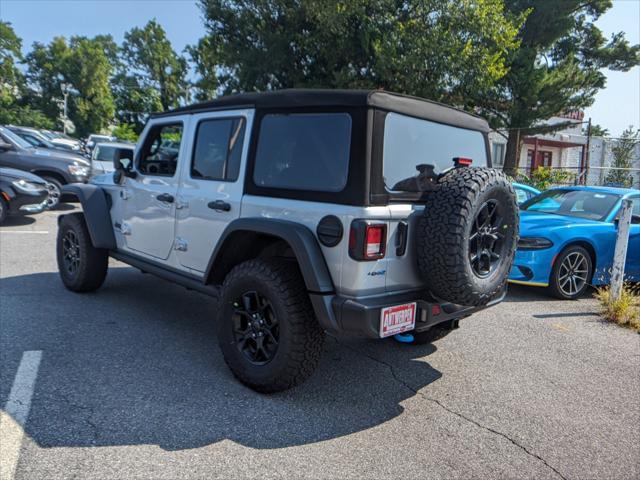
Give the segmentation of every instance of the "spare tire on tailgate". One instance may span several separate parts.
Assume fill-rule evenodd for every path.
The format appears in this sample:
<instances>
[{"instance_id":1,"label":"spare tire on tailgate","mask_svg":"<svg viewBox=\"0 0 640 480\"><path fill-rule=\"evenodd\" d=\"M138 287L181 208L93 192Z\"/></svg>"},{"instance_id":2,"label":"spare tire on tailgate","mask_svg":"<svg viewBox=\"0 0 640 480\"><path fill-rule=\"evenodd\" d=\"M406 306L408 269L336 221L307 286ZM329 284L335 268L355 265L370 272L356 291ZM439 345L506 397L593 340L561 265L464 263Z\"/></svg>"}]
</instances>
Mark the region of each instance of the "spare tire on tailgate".
<instances>
[{"instance_id":1,"label":"spare tire on tailgate","mask_svg":"<svg viewBox=\"0 0 640 480\"><path fill-rule=\"evenodd\" d=\"M505 286L512 264L518 238L519 212L513 187L505 174L496 170L485 168L455 168L443 175L439 180L434 190L426 195L426 206L418 224L417 255L419 270L431 292L440 299L459 305L478 306L486 304L498 295Z\"/></svg>"}]
</instances>

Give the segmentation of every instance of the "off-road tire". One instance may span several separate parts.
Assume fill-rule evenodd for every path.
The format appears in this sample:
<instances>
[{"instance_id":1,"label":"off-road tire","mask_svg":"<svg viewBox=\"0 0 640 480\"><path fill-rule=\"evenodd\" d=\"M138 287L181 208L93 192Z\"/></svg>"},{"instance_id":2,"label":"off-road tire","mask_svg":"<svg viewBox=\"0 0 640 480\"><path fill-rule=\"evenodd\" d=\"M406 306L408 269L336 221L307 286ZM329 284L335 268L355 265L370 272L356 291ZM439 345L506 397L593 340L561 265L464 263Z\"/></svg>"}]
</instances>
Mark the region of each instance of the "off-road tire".
<instances>
[{"instance_id":1,"label":"off-road tire","mask_svg":"<svg viewBox=\"0 0 640 480\"><path fill-rule=\"evenodd\" d=\"M8 212L9 208L8 203L2 198L0 198L0 225L2 225L5 221L8 216Z\"/></svg>"},{"instance_id":2,"label":"off-road tire","mask_svg":"<svg viewBox=\"0 0 640 480\"><path fill-rule=\"evenodd\" d=\"M593 262L589 253L586 249L578 245L572 245L565 248L557 257L553 266L547 291L553 296L562 300L574 300L580 298L589 287L593 274ZM585 260L587 266L585 274L586 279L580 290L573 294L563 291L560 285L560 270L562 264L568 256L575 253L581 255Z\"/></svg>"},{"instance_id":3,"label":"off-road tire","mask_svg":"<svg viewBox=\"0 0 640 480\"><path fill-rule=\"evenodd\" d=\"M73 213L61 216L59 224L56 249L58 268L63 283L67 289L76 292L89 292L98 289L103 283L106 277L108 268L108 250L93 247L83 213ZM77 240L77 268L70 272L68 260L65 260L65 240L70 231Z\"/></svg>"},{"instance_id":4,"label":"off-road tire","mask_svg":"<svg viewBox=\"0 0 640 480\"><path fill-rule=\"evenodd\" d=\"M286 260L269 260L253 259L237 265L225 278L221 292L217 323L218 331L218 339L225 361L237 379L249 387L261 393L271 393L285 390L300 384L312 374L318 364L324 343L324 333L317 321L302 277L296 264ZM255 291L266 298L271 305L279 326L278 346L273 358L264 365L256 365L250 362L239 348L233 330L234 302L246 291Z\"/></svg>"},{"instance_id":5,"label":"off-road tire","mask_svg":"<svg viewBox=\"0 0 640 480\"><path fill-rule=\"evenodd\" d=\"M440 299L459 305L476 306L484 305L499 295L504 288L512 265L517 244L519 228L519 213L514 190L506 175L498 170L483 168L454 168L439 179L434 191L426 193L424 212L418 223L417 234L417 256L419 270L429 290ZM475 222L480 212L489 203L500 208L495 215L502 215L500 243L495 244L499 256L494 269L483 278L472 268L471 245L472 230L478 228Z\"/></svg>"}]
</instances>

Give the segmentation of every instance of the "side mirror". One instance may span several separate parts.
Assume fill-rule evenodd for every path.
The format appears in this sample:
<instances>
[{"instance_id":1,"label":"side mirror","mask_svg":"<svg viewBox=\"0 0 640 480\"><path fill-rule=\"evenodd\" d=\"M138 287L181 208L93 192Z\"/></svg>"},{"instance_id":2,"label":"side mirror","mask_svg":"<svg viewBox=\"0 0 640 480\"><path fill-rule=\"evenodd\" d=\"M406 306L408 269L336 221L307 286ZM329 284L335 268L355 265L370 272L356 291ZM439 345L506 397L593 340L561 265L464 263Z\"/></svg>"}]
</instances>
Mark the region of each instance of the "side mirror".
<instances>
[{"instance_id":1,"label":"side mirror","mask_svg":"<svg viewBox=\"0 0 640 480\"><path fill-rule=\"evenodd\" d=\"M4 142L5 141L0 140L0 151L4 151L13 150L14 148L14 146L12 144Z\"/></svg>"},{"instance_id":2,"label":"side mirror","mask_svg":"<svg viewBox=\"0 0 640 480\"><path fill-rule=\"evenodd\" d=\"M128 177L135 178L136 173L133 169L133 156L131 152L127 150L122 150L117 152L114 158L114 167L115 171L120 173L121 177L123 175Z\"/></svg>"}]
</instances>

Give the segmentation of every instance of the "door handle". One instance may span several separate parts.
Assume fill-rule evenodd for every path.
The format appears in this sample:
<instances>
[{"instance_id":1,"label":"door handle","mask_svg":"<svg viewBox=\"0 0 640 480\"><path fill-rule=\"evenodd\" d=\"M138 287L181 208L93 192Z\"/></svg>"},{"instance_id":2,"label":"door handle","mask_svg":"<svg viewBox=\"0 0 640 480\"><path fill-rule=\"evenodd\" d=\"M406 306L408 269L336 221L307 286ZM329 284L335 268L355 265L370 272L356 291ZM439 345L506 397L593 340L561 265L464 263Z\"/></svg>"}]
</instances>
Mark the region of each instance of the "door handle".
<instances>
[{"instance_id":1,"label":"door handle","mask_svg":"<svg viewBox=\"0 0 640 480\"><path fill-rule=\"evenodd\" d=\"M207 204L208 208L218 211L222 211L227 212L231 210L231 205L228 203L221 200L215 200L217 201L212 201Z\"/></svg>"},{"instance_id":2,"label":"door handle","mask_svg":"<svg viewBox=\"0 0 640 480\"><path fill-rule=\"evenodd\" d=\"M171 195L167 193L164 193L156 196L157 200L162 201L160 202L173 203L174 201L174 197Z\"/></svg>"}]
</instances>

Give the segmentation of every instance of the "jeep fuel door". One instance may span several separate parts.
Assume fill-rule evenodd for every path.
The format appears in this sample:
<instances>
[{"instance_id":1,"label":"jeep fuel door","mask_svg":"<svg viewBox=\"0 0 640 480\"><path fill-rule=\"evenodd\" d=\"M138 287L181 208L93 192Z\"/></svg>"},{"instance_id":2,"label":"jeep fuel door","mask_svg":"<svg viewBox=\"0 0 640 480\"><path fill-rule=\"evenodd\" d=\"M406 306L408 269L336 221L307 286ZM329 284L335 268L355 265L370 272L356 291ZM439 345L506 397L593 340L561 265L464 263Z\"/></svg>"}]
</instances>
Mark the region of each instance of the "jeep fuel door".
<instances>
[{"instance_id":1,"label":"jeep fuel door","mask_svg":"<svg viewBox=\"0 0 640 480\"><path fill-rule=\"evenodd\" d=\"M177 250L177 259L182 266L201 272L206 270L209 260L223 232L229 223L239 217L244 183L244 174L253 114L253 110L248 109L194 114L191 119L189 137L189 156L182 167L182 180L176 205L177 213L176 241L181 245Z\"/></svg>"},{"instance_id":2,"label":"jeep fuel door","mask_svg":"<svg viewBox=\"0 0 640 480\"><path fill-rule=\"evenodd\" d=\"M142 253L163 260L168 258L174 243L176 202L180 173L179 166L185 157L185 143L182 135L187 129L189 118L169 117L149 121L146 127L141 145L135 160L135 176L126 177L119 200L124 204L121 232L124 236L126 248L138 253Z\"/></svg>"}]
</instances>

